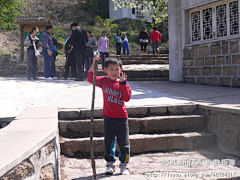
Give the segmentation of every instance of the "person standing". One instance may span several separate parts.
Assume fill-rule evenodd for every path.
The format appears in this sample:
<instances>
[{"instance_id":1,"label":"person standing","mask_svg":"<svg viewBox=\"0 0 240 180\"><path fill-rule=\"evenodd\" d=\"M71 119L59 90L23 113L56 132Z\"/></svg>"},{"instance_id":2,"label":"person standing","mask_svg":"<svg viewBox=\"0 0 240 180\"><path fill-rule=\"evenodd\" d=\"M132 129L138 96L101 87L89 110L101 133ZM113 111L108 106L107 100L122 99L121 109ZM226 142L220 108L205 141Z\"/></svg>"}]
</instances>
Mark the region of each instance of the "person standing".
<instances>
[{"instance_id":1,"label":"person standing","mask_svg":"<svg viewBox=\"0 0 240 180\"><path fill-rule=\"evenodd\" d=\"M153 26L153 31L152 31L150 36L150 40L152 44L153 54L155 54L157 49L159 48L159 43L161 43L162 37L160 33L155 26L154 28Z\"/></svg>"},{"instance_id":2,"label":"person standing","mask_svg":"<svg viewBox=\"0 0 240 180\"><path fill-rule=\"evenodd\" d=\"M140 33L140 40L141 50L141 54L147 54L147 50L148 38L148 34L145 27L143 27L141 32Z\"/></svg>"},{"instance_id":3,"label":"person standing","mask_svg":"<svg viewBox=\"0 0 240 180\"><path fill-rule=\"evenodd\" d=\"M60 79L67 79L68 77L70 67L71 67L71 71L72 79L75 80L77 76L76 67L76 63L75 59L74 50L73 46L70 44L69 43L73 30L71 29L69 29L68 32L69 37L67 39L65 43L65 47L64 52L66 54L66 58L65 71L63 78Z\"/></svg>"},{"instance_id":4,"label":"person standing","mask_svg":"<svg viewBox=\"0 0 240 180\"><path fill-rule=\"evenodd\" d=\"M87 32L88 41L86 45L87 46L87 50L85 60L86 76L87 78L88 74L88 70L91 68L93 61L93 49L97 47L96 40L93 38L92 33L89 29Z\"/></svg>"},{"instance_id":5,"label":"person standing","mask_svg":"<svg viewBox=\"0 0 240 180\"><path fill-rule=\"evenodd\" d=\"M109 57L109 40L106 36L106 31L102 31L102 36L99 40L98 47L98 51L100 52L102 60L102 68L104 71L104 65L105 67L104 63L105 59L104 60L104 55L107 57L105 58Z\"/></svg>"},{"instance_id":6,"label":"person standing","mask_svg":"<svg viewBox=\"0 0 240 180\"><path fill-rule=\"evenodd\" d=\"M121 53L121 32L122 31L118 30L116 36L116 47L117 55L120 55Z\"/></svg>"},{"instance_id":7,"label":"person standing","mask_svg":"<svg viewBox=\"0 0 240 180\"><path fill-rule=\"evenodd\" d=\"M127 55L129 55L129 47L128 38L130 35L128 33L124 32L123 35L122 39L123 41L123 55L125 55L127 49Z\"/></svg>"},{"instance_id":8,"label":"person standing","mask_svg":"<svg viewBox=\"0 0 240 180\"><path fill-rule=\"evenodd\" d=\"M56 79L58 78L54 77L54 67L53 50L53 42L51 36L53 32L53 28L51 24L47 24L46 27L46 29L42 36L42 47L43 45L42 51L44 58L44 75L45 79Z\"/></svg>"},{"instance_id":9,"label":"person standing","mask_svg":"<svg viewBox=\"0 0 240 180\"><path fill-rule=\"evenodd\" d=\"M84 81L84 68L85 54L87 50L86 46L87 40L87 35L85 30L79 27L77 23L72 23L71 26L71 28L73 31L72 35L70 39L69 44L73 45L74 49L74 53L77 67L77 79L74 80L76 81Z\"/></svg>"},{"instance_id":10,"label":"person standing","mask_svg":"<svg viewBox=\"0 0 240 180\"><path fill-rule=\"evenodd\" d=\"M39 43L39 39L38 39L37 35L39 32L38 28L37 27L33 27L31 31L27 36L24 43L27 47L28 45L27 52L27 67L26 76L28 80L31 80L31 75L33 78L33 80L38 80L37 75L37 57L35 55L35 49L33 43L35 43L35 47L37 48Z\"/></svg>"}]
</instances>

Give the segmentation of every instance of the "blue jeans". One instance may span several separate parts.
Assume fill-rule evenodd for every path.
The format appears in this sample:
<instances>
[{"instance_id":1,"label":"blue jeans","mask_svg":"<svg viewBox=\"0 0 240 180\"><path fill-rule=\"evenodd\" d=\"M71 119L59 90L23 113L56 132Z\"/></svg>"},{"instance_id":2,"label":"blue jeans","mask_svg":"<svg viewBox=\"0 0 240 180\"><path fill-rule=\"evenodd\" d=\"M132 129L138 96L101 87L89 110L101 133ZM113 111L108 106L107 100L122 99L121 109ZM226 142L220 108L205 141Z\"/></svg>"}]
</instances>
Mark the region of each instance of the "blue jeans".
<instances>
[{"instance_id":1,"label":"blue jeans","mask_svg":"<svg viewBox=\"0 0 240 180\"><path fill-rule=\"evenodd\" d=\"M123 53L125 56L125 49L127 49L127 55L129 55L129 45L128 41L124 41L123 44Z\"/></svg>"},{"instance_id":2,"label":"blue jeans","mask_svg":"<svg viewBox=\"0 0 240 180\"><path fill-rule=\"evenodd\" d=\"M93 62L93 50L91 49L92 50L87 50L85 57L85 64L86 74L86 78L88 75L88 71L91 67Z\"/></svg>"},{"instance_id":3,"label":"blue jeans","mask_svg":"<svg viewBox=\"0 0 240 180\"><path fill-rule=\"evenodd\" d=\"M83 76L84 70L84 66L85 56L85 52L76 52L74 53L77 67L77 78L80 80L84 80L84 74Z\"/></svg>"},{"instance_id":4,"label":"blue jeans","mask_svg":"<svg viewBox=\"0 0 240 180\"><path fill-rule=\"evenodd\" d=\"M55 75L54 71L55 67L54 58L53 60L53 55L51 56L49 56L46 48L44 47L43 46L42 51L44 58L44 77L46 78L50 77L54 77ZM52 47L49 47L50 51L53 52L53 51Z\"/></svg>"},{"instance_id":5,"label":"blue jeans","mask_svg":"<svg viewBox=\"0 0 240 180\"><path fill-rule=\"evenodd\" d=\"M119 160L121 161L120 166L120 168L127 168L128 166L130 155L130 149L129 132L128 119L126 118L112 118L104 117L104 140L105 148L104 157L107 162L107 166L110 165L114 165L114 164L116 160L115 152L116 148L116 144L115 137L117 138L117 142L119 146L120 150L119 155Z\"/></svg>"},{"instance_id":6,"label":"blue jeans","mask_svg":"<svg viewBox=\"0 0 240 180\"><path fill-rule=\"evenodd\" d=\"M154 54L156 53L156 50L159 46L159 42L157 41L156 41L152 42L153 55Z\"/></svg>"},{"instance_id":7,"label":"blue jeans","mask_svg":"<svg viewBox=\"0 0 240 180\"><path fill-rule=\"evenodd\" d=\"M100 52L102 60L102 69L104 70L105 65L104 62L105 62L104 55L105 55L107 59L109 57L109 53L107 52Z\"/></svg>"}]
</instances>

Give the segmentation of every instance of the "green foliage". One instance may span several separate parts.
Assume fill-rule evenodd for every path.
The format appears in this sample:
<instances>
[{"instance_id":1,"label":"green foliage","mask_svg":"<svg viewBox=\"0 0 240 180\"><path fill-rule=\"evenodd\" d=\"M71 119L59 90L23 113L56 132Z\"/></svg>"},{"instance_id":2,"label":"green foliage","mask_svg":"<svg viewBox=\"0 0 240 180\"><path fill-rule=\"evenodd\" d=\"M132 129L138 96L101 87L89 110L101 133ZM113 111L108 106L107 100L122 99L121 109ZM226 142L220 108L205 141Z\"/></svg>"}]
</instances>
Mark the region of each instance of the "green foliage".
<instances>
[{"instance_id":1,"label":"green foliage","mask_svg":"<svg viewBox=\"0 0 240 180\"><path fill-rule=\"evenodd\" d=\"M21 15L20 14L19 12L20 2L16 0L0 0L0 5L1 3L0 10L0 29L3 30L9 30L16 29L18 26L14 24L13 23L17 16Z\"/></svg>"}]
</instances>

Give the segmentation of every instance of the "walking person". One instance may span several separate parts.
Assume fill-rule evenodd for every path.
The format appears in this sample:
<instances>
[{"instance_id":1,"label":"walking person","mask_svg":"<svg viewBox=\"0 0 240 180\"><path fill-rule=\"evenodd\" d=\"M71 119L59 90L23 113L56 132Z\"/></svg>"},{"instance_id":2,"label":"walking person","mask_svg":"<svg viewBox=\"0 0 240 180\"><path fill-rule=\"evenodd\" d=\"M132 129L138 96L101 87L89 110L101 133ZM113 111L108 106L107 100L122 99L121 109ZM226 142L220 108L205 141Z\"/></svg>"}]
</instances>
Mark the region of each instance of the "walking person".
<instances>
[{"instance_id":1,"label":"walking person","mask_svg":"<svg viewBox=\"0 0 240 180\"><path fill-rule=\"evenodd\" d=\"M53 32L53 26L51 24L47 24L46 26L46 30L45 31L42 35L42 47L43 45L42 51L44 58L44 76L46 80L54 79L58 79L55 77L54 76L54 66L53 49L53 42L51 36Z\"/></svg>"},{"instance_id":2,"label":"walking person","mask_svg":"<svg viewBox=\"0 0 240 180\"><path fill-rule=\"evenodd\" d=\"M116 47L117 55L120 55L121 53L121 32L122 31L118 30L116 36Z\"/></svg>"},{"instance_id":3,"label":"walking person","mask_svg":"<svg viewBox=\"0 0 240 180\"><path fill-rule=\"evenodd\" d=\"M86 74L86 78L88 75L88 70L91 68L93 60L93 49L97 47L96 40L93 38L92 33L89 29L87 32L87 34L88 40L86 46L87 46L87 50L85 58L85 62Z\"/></svg>"},{"instance_id":4,"label":"walking person","mask_svg":"<svg viewBox=\"0 0 240 180\"><path fill-rule=\"evenodd\" d=\"M69 43L73 30L71 29L69 29L68 32L69 37L66 39L65 43L65 47L64 52L66 55L65 72L63 78L60 79L68 79L69 71L70 67L71 69L71 74L72 80L75 80L77 78L76 65L75 57L74 53L74 49L72 45L70 44Z\"/></svg>"},{"instance_id":5,"label":"walking person","mask_svg":"<svg viewBox=\"0 0 240 180\"><path fill-rule=\"evenodd\" d=\"M106 58L109 57L109 40L106 36L106 31L102 31L102 36L99 40L98 45L98 50L100 53L102 60L102 68L104 71L104 60L105 62L104 56L106 56Z\"/></svg>"},{"instance_id":6,"label":"walking person","mask_svg":"<svg viewBox=\"0 0 240 180\"><path fill-rule=\"evenodd\" d=\"M128 33L124 32L123 35L122 39L123 41L123 55L125 55L127 49L127 55L129 55L129 47L128 38L130 35Z\"/></svg>"},{"instance_id":7,"label":"walking person","mask_svg":"<svg viewBox=\"0 0 240 180\"><path fill-rule=\"evenodd\" d=\"M115 171L115 164L116 158L115 154L116 146L116 142L118 143L120 151L119 156L121 172L122 175L129 175L130 144L129 137L128 114L126 108L125 102L129 101L131 97L131 89L127 81L127 75L122 72L122 61L115 58L110 57L106 59L105 64L104 70L108 76L96 76L96 86L101 88L103 93L103 98L104 102L102 116L103 114L104 126L104 147L105 145L104 157L107 162L106 164L107 168L105 172L106 175L112 175ZM93 83L95 62L96 64L99 59L96 55L93 60L92 68L88 72L88 82ZM115 142L115 136L118 139Z\"/></svg>"},{"instance_id":8,"label":"walking person","mask_svg":"<svg viewBox=\"0 0 240 180\"><path fill-rule=\"evenodd\" d=\"M148 38L148 34L146 30L146 27L143 27L141 32L140 33L140 37L139 35L140 40L141 50L141 54L147 54L147 50Z\"/></svg>"},{"instance_id":9,"label":"walking person","mask_svg":"<svg viewBox=\"0 0 240 180\"><path fill-rule=\"evenodd\" d=\"M153 27L153 31L152 31L150 36L150 40L152 44L153 54L157 53L156 52L159 48L159 43L161 43L162 38L161 34L157 29L156 27Z\"/></svg>"},{"instance_id":10,"label":"walking person","mask_svg":"<svg viewBox=\"0 0 240 180\"><path fill-rule=\"evenodd\" d=\"M74 80L76 81L84 81L84 67L85 55L87 50L86 46L87 40L87 35L85 30L79 27L77 23L72 23L71 26L71 30L72 28L73 32L70 39L69 44L73 45L74 49L74 53L77 67L77 79Z\"/></svg>"},{"instance_id":11,"label":"walking person","mask_svg":"<svg viewBox=\"0 0 240 180\"><path fill-rule=\"evenodd\" d=\"M39 40L37 36L39 32L39 29L37 27L33 27L31 31L27 36L24 42L25 45L28 46L27 51L27 67L26 76L28 80L31 80L31 75L33 79L34 80L38 80L37 75L37 58L35 54L35 50L34 45L35 42L35 47L37 48L39 44Z\"/></svg>"}]
</instances>

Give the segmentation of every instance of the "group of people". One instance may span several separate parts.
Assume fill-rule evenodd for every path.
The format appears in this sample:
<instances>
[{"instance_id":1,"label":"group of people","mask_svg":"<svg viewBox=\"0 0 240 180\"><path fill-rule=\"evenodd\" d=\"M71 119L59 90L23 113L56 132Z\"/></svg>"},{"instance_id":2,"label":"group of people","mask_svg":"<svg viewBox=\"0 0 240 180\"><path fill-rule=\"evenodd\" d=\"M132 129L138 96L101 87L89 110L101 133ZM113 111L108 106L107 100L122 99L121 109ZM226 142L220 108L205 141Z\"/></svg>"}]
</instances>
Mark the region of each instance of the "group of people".
<instances>
[{"instance_id":1,"label":"group of people","mask_svg":"<svg viewBox=\"0 0 240 180\"><path fill-rule=\"evenodd\" d=\"M102 59L102 69L104 70L105 63L105 58L109 58L109 39L106 35L106 31L102 31L102 37L100 37L97 45L96 41L93 37L91 31L86 31L79 27L77 23L72 23L71 27L68 31L68 37L65 42L65 47L64 52L66 55L65 71L63 77L60 79L68 79L69 70L71 67L71 76L73 80L78 81L84 81L88 74L87 73L92 64L93 60L93 56L94 48L97 48L97 50L100 54ZM52 37L53 33L53 26L50 24L46 25L46 29L42 35L42 53L44 57L44 79L57 79L55 76L55 61L58 54L57 47L57 40ZM34 81L37 80L37 58L35 54L36 50L39 46L39 40L37 36L39 32L38 27L33 27L31 32L28 35L25 40L25 45L28 45L27 52L27 71L26 73L27 79L31 80L32 77ZM129 45L128 40L130 36L128 33L124 32L122 34L119 29L116 34L116 47L117 55L121 55L121 47L123 47L123 54L129 55ZM160 33L155 26L153 30L150 35L150 41L152 44L153 54L155 54L159 47L159 43L161 43L162 37ZM143 27L139 37L140 41L141 49L141 54L147 54L148 36L148 32L146 31L146 27ZM84 66L87 74L84 75Z\"/></svg>"}]
</instances>

